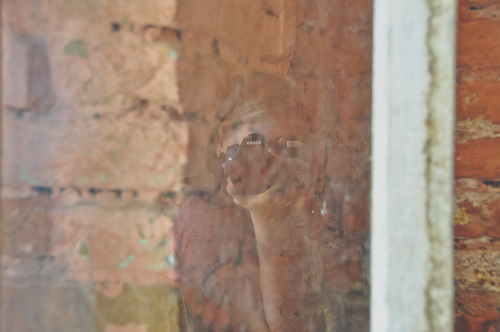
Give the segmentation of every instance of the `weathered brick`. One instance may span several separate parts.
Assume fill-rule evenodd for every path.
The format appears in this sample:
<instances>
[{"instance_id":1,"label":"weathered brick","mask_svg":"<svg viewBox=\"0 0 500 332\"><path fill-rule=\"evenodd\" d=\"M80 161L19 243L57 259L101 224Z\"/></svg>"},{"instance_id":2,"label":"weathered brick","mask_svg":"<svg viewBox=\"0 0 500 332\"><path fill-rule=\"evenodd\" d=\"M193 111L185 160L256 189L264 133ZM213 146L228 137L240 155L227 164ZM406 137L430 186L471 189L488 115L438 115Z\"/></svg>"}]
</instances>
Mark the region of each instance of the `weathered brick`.
<instances>
[{"instance_id":1,"label":"weathered brick","mask_svg":"<svg viewBox=\"0 0 500 332\"><path fill-rule=\"evenodd\" d=\"M458 8L458 16L460 21L468 21L477 19L490 20L500 20L500 5L494 1L484 0L460 0Z\"/></svg>"},{"instance_id":2,"label":"weathered brick","mask_svg":"<svg viewBox=\"0 0 500 332\"><path fill-rule=\"evenodd\" d=\"M179 321L180 317L179 298L179 294L176 289L166 286L152 285L154 286L142 286L131 284L125 284L117 295L110 298L98 294L96 301L96 317L95 332L109 332L113 331L118 332L135 332L144 331L145 327L147 332L161 332L165 331L180 332Z\"/></svg>"},{"instance_id":3,"label":"weathered brick","mask_svg":"<svg viewBox=\"0 0 500 332\"><path fill-rule=\"evenodd\" d=\"M457 181L455 188L455 200L456 204L455 211L455 237L472 238L489 237L493 239L500 239L500 229L499 225L500 219L500 189L496 188L497 181L481 181L468 179Z\"/></svg>"},{"instance_id":4,"label":"weathered brick","mask_svg":"<svg viewBox=\"0 0 500 332\"><path fill-rule=\"evenodd\" d=\"M73 283L62 285L35 282L21 285L2 284L2 310L0 310L0 327L2 331L16 332L35 331L68 332L68 331L89 332L94 331L95 308L96 300L91 284L79 284Z\"/></svg>"},{"instance_id":5,"label":"weathered brick","mask_svg":"<svg viewBox=\"0 0 500 332\"><path fill-rule=\"evenodd\" d=\"M497 110L500 75L500 28L500 7L497 1L479 0L460 0L458 11L457 46L457 76L456 113L458 122L456 134L455 169L456 184L455 191L456 198L455 215L455 279L456 283L455 302L455 332L485 332L500 331L500 269L499 263L500 237L499 227L500 213L500 192L497 185L500 174L500 159L498 153L500 146L498 124L500 120Z\"/></svg>"},{"instance_id":6,"label":"weathered brick","mask_svg":"<svg viewBox=\"0 0 500 332\"><path fill-rule=\"evenodd\" d=\"M456 288L460 289L480 291L486 291L500 293L500 251L482 250L463 250L455 252L455 274Z\"/></svg>"},{"instance_id":7,"label":"weathered brick","mask_svg":"<svg viewBox=\"0 0 500 332\"><path fill-rule=\"evenodd\" d=\"M108 19L119 23L123 23L124 28L129 28L127 22L139 24L143 23L165 25L172 24L176 10L176 0L170 0L165 1L155 0L129 1L111 0L104 2L98 0L76 1L53 0L43 1L44 2L29 0L22 3L15 1L6 1L6 9L10 12L18 13L22 12L26 15L25 20L33 20L37 23L43 22L45 17L49 17L57 13L67 20L72 20L85 19L91 21L95 21L101 19ZM16 6L16 10L12 10L11 6Z\"/></svg>"},{"instance_id":8,"label":"weathered brick","mask_svg":"<svg viewBox=\"0 0 500 332\"><path fill-rule=\"evenodd\" d=\"M500 102L500 82L482 81L476 81L474 82L464 82L457 84L456 99L456 116L458 121L463 120L468 120L479 119L492 122L493 123L500 123L500 113L497 106Z\"/></svg>"},{"instance_id":9,"label":"weathered brick","mask_svg":"<svg viewBox=\"0 0 500 332\"><path fill-rule=\"evenodd\" d=\"M69 108L60 111L59 131L51 130L52 122L47 119L39 122L37 127L33 128L33 123L22 119L6 117L5 122L9 124L9 128L6 132L5 157L6 187L22 184L47 185L71 185L102 188L131 189L146 188L156 188L175 189L182 177L187 155L187 125L182 121L172 121L169 115L164 112L161 104L154 104L142 113L122 111L107 113L81 114L75 117ZM27 133L21 140L16 136L19 132ZM51 167L54 163L60 165L57 172Z\"/></svg>"},{"instance_id":10,"label":"weathered brick","mask_svg":"<svg viewBox=\"0 0 500 332\"><path fill-rule=\"evenodd\" d=\"M461 144L457 144L455 148L455 178L474 178L486 180L495 180L500 177L500 154L497 153L500 151L500 139L485 138L487 139L484 139L472 141Z\"/></svg>"},{"instance_id":11,"label":"weathered brick","mask_svg":"<svg viewBox=\"0 0 500 332\"><path fill-rule=\"evenodd\" d=\"M457 67L456 72L456 79L457 83L479 81L500 81L500 67L493 67L475 68L467 66L463 66L461 67Z\"/></svg>"},{"instance_id":12,"label":"weathered brick","mask_svg":"<svg viewBox=\"0 0 500 332\"><path fill-rule=\"evenodd\" d=\"M455 138L455 144L461 144L465 143L469 141L478 140L488 138L500 138L500 124L497 124L486 121L481 120L482 116L477 119L471 120L460 121L456 123Z\"/></svg>"},{"instance_id":13,"label":"weathered brick","mask_svg":"<svg viewBox=\"0 0 500 332\"><path fill-rule=\"evenodd\" d=\"M176 66L178 55L175 42L167 43L153 33L162 30L153 19L169 7L173 16L175 8L170 8L174 2L149 0L144 2L132 2L114 7L119 1L102 3L97 1L69 2L51 0L42 2L27 1L18 6L12 1L7 1L5 10L13 15L6 15L6 54L8 74L6 78L8 111L4 117L5 130L4 153L5 186L16 186L24 184L51 185L82 185L111 188L166 187L179 183L187 154L187 119L183 118L176 81ZM38 109L29 94L49 103L51 95L49 89L53 84L58 107L43 107L43 113ZM41 56L30 59L33 47L44 52ZM166 27L177 37L175 28ZM67 19L78 13L79 19ZM174 117L180 113L180 120Z\"/></svg>"},{"instance_id":14,"label":"weathered brick","mask_svg":"<svg viewBox=\"0 0 500 332\"><path fill-rule=\"evenodd\" d=\"M3 252L3 279L9 282L33 282L39 280L58 282L73 280L87 281L106 280L132 280L138 284L165 283L175 283L175 259L173 255L174 245L170 231L171 224L170 219L176 210L170 198L157 205L147 201L141 201L141 195L123 203L118 202L127 198L95 199L94 195L103 196L105 192L87 196L77 196L76 202L62 199L55 193L20 199L3 200L4 231L7 237Z\"/></svg>"},{"instance_id":15,"label":"weathered brick","mask_svg":"<svg viewBox=\"0 0 500 332\"><path fill-rule=\"evenodd\" d=\"M51 201L49 196L45 195L32 197L23 199L4 199L2 202L2 223L3 233L5 237L4 244L2 248L2 254L7 255L13 258L30 258L34 259L51 253L51 238L54 225L50 217Z\"/></svg>"},{"instance_id":16,"label":"weathered brick","mask_svg":"<svg viewBox=\"0 0 500 332\"><path fill-rule=\"evenodd\" d=\"M498 322L500 319L500 294L492 292L462 290L458 289L455 293L455 318L456 316L455 329L456 332L495 332L495 329L487 329L492 326L498 328Z\"/></svg>"},{"instance_id":17,"label":"weathered brick","mask_svg":"<svg viewBox=\"0 0 500 332\"><path fill-rule=\"evenodd\" d=\"M460 23L457 35L457 67L461 67L465 66L473 68L496 68L500 67L500 21L482 20L475 20Z\"/></svg>"},{"instance_id":18,"label":"weathered brick","mask_svg":"<svg viewBox=\"0 0 500 332\"><path fill-rule=\"evenodd\" d=\"M173 283L167 278L169 269L173 273L176 263L173 254L174 245L170 232L171 223L170 218L163 214L159 207L131 203L117 209L110 209L96 204L78 205L57 209L52 212L54 227L52 240L53 250L65 256L71 268L71 274L73 278L84 280L107 280L101 278L111 278L111 280L133 280L138 284L150 283L159 273L164 275L163 280L156 280L162 283Z\"/></svg>"},{"instance_id":19,"label":"weathered brick","mask_svg":"<svg viewBox=\"0 0 500 332\"><path fill-rule=\"evenodd\" d=\"M500 239L488 237L489 236L484 236L479 238L475 238L457 237L457 234L454 240L454 250L487 250L500 251Z\"/></svg>"}]
</instances>

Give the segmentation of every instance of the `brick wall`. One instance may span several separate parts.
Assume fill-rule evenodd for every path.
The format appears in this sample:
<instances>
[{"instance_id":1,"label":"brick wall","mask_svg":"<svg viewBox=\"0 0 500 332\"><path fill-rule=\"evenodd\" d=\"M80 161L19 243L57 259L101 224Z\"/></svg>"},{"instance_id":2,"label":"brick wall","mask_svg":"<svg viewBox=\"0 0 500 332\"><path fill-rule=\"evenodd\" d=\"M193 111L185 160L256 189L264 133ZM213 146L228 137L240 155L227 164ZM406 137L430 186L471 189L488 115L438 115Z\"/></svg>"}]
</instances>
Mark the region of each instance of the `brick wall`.
<instances>
[{"instance_id":1,"label":"brick wall","mask_svg":"<svg viewBox=\"0 0 500 332\"><path fill-rule=\"evenodd\" d=\"M349 296L341 300L345 316L345 330L367 331L369 306L368 269L369 208L370 186L371 95L372 2L367 0L347 1L332 0L264 1L219 1L217 6L196 0L185 0L179 3L176 23L183 36L177 64L181 101L186 113L199 116L190 123L190 160L199 160L202 156L217 106L222 100L228 88L242 77L256 71L286 74L294 79L311 119L313 135L318 138L317 157L324 166L322 176L326 188L325 197L328 213L324 220L335 235L344 240L342 251L338 253L339 266L350 267ZM190 163L186 172L188 177L198 174L200 163Z\"/></svg>"},{"instance_id":2,"label":"brick wall","mask_svg":"<svg viewBox=\"0 0 500 332\"><path fill-rule=\"evenodd\" d=\"M168 278L173 266L173 245L170 234L171 220L180 201L181 181L187 160L188 130L185 120L174 117L162 109L179 108L175 63L177 54L173 43L158 40L149 26L170 26L174 20L176 1L3 1L4 89L2 180L2 217L4 240L2 251L2 294L1 331L178 331L178 293Z\"/></svg>"},{"instance_id":3,"label":"brick wall","mask_svg":"<svg viewBox=\"0 0 500 332\"><path fill-rule=\"evenodd\" d=\"M455 219L455 273L456 291L455 310L456 316L455 331L500 331L500 180L500 113L497 108L500 101L500 1L489 1L459 0L458 22L457 69L457 105L455 179L456 210Z\"/></svg>"}]
</instances>

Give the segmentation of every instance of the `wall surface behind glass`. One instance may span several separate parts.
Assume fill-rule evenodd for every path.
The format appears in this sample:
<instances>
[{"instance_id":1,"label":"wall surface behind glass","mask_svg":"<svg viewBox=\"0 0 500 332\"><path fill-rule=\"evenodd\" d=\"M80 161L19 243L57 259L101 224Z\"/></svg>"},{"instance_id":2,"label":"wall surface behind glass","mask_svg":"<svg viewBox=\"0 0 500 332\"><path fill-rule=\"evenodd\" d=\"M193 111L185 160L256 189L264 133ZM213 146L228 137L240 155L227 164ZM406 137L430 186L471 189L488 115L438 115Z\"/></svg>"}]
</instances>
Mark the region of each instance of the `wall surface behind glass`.
<instances>
[{"instance_id":1,"label":"wall surface behind glass","mask_svg":"<svg viewBox=\"0 0 500 332\"><path fill-rule=\"evenodd\" d=\"M1 331L275 331L368 331L368 275L370 118L372 1L246 0L241 1L147 0L125 1L5 0L3 4L2 222Z\"/></svg>"}]
</instances>

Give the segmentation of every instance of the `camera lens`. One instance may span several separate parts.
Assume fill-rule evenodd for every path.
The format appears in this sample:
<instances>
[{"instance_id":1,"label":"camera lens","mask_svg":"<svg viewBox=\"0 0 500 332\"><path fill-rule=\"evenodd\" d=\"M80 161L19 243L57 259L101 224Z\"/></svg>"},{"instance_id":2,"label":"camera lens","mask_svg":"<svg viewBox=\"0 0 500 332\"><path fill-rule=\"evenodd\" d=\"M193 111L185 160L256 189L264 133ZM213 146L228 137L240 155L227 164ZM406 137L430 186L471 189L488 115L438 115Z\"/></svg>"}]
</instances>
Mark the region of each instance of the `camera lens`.
<instances>
[{"instance_id":1,"label":"camera lens","mask_svg":"<svg viewBox=\"0 0 500 332\"><path fill-rule=\"evenodd\" d=\"M266 146L264 136L257 134L251 134L243 139L241 145L233 145L227 148L225 164L225 171L226 177L230 178L233 185L232 194L245 195L254 195L259 194L267 190L273 185L277 175L277 166L271 154L266 151Z\"/></svg>"}]
</instances>

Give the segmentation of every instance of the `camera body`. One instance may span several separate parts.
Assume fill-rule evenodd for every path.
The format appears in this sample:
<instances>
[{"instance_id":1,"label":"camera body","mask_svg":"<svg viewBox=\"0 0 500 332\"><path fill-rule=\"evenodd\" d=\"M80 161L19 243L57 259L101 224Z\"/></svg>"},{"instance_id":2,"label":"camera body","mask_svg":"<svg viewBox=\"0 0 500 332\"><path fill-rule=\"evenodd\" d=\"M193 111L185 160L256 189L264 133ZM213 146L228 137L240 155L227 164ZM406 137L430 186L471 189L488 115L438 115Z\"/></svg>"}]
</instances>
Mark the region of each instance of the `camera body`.
<instances>
[{"instance_id":1,"label":"camera body","mask_svg":"<svg viewBox=\"0 0 500 332\"><path fill-rule=\"evenodd\" d=\"M231 194L244 195L256 195L264 192L270 188L274 183L278 174L278 166L273 155L268 151L271 147L272 152L286 157L294 157L295 152L293 148L287 148L285 139L284 146L277 142L266 142L265 138L259 134L250 134L244 138L240 144L236 144L228 147L225 156L223 156L225 179L231 179L232 185Z\"/></svg>"}]
</instances>

